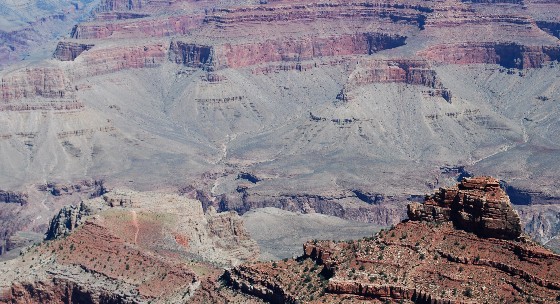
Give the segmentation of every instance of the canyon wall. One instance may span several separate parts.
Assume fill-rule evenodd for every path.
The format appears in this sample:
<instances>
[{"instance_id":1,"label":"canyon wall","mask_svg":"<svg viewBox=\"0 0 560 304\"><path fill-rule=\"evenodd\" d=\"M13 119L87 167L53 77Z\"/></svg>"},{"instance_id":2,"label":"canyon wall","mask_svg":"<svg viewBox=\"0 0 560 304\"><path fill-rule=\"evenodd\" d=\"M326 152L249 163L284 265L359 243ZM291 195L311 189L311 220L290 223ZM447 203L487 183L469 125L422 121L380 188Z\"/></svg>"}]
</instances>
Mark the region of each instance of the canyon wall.
<instances>
[{"instance_id":1,"label":"canyon wall","mask_svg":"<svg viewBox=\"0 0 560 304\"><path fill-rule=\"evenodd\" d=\"M363 54L367 55L379 51L404 45L406 37L379 33L366 33L361 34L325 37L311 37L303 39L289 39L269 40L261 42L245 44L227 44L211 46L199 45L178 41L172 42L170 48L170 61L194 67L211 64L214 69L231 68L239 68L264 63L284 61L301 61L328 56L338 56Z\"/></svg>"},{"instance_id":2,"label":"canyon wall","mask_svg":"<svg viewBox=\"0 0 560 304\"><path fill-rule=\"evenodd\" d=\"M539 68L550 62L560 60L560 46L526 46L513 43L464 43L460 44L446 44L431 46L417 54L427 59L448 64L497 64L507 68L516 68L520 69Z\"/></svg>"}]
</instances>

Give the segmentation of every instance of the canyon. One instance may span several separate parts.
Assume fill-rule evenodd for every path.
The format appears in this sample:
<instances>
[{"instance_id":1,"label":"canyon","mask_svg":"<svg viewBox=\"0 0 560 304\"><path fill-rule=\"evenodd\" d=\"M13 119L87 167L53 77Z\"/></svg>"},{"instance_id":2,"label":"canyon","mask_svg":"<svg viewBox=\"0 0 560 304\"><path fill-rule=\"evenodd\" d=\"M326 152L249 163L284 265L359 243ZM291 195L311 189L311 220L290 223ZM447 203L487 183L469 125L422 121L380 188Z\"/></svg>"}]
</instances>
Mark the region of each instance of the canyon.
<instances>
[{"instance_id":1,"label":"canyon","mask_svg":"<svg viewBox=\"0 0 560 304\"><path fill-rule=\"evenodd\" d=\"M18 257L4 262L0 274L7 279L0 284L0 303L52 302L118 303L159 302L186 303L355 303L359 302L378 303L472 303L487 302L510 303L521 302L556 303L560 296L560 256L533 241L523 231L518 213L514 210L506 192L499 187L499 180L489 177L469 177L454 186L441 188L421 201L408 204L409 219L356 240L307 240L298 256L271 261L257 261L259 249L245 228L241 217L233 212L218 213L211 207L204 213L202 202L179 195L162 192L138 192L126 189L113 190L93 199L83 200L79 206L66 206L52 219L45 241L25 248ZM273 211L268 208L275 230L287 211ZM304 220L309 223L320 219L306 216ZM252 214L262 226L262 215ZM291 225L298 221L292 216ZM272 249L270 243L263 248ZM336 220L325 218L325 222Z\"/></svg>"},{"instance_id":2,"label":"canyon","mask_svg":"<svg viewBox=\"0 0 560 304\"><path fill-rule=\"evenodd\" d=\"M96 216L82 202L104 200L99 219L119 208L136 210L118 216L134 228L133 214L161 212L141 202L138 210L122 197L143 197L139 193L165 193L177 201L200 200L199 220L205 217L208 224L183 227L221 231L236 211L254 231L262 230L250 220L276 218L294 222L298 212L334 235L330 239L365 236L410 217L424 232L473 208L465 203L460 207L442 192L407 214L407 207L440 187L448 187L473 174L497 177L489 187L502 198L504 188L519 216L519 226L531 239L559 251L560 203L558 124L560 92L560 7L556 0L495 1L437 0L329 1L274 0L262 1L147 1L95 0L71 2L53 1L48 8L36 0L20 6L10 2L0 3L6 17L0 21L0 152L0 260L16 258L22 248L39 241L47 230L53 242L59 242L59 235L75 235L74 227L86 227L86 233L122 233L90 219ZM237 248L227 262L205 252L219 241L197 244L189 254L197 257L213 275L194 277L188 269L176 275L194 283L181 290L196 289L215 299L247 300L244 295L214 293L213 285L221 270L203 263L234 263ZM51 287L61 282L78 297L80 281L102 277L105 283L120 279L91 265L89 273L60 265L48 271L59 275L42 277L36 281ZM286 248L264 248L263 256L276 259L290 257L303 234L293 234L290 241L279 235L259 238L256 244L244 239L239 246L270 246L273 240L285 241ZM123 297L159 298L152 293L129 295L140 283L136 281L115 292ZM362 283L347 283L340 288L355 296ZM496 222L480 221L472 231L485 231ZM25 299L28 288L23 281L13 292ZM133 244L135 233L127 232L122 244ZM427 210L444 210L441 217L431 219ZM452 193L477 192L464 184ZM36 259L49 260L46 250L38 250ZM443 298L438 294L419 289L424 297ZM63 301L60 289L47 296ZM98 289L96 299L110 297ZM344 232L336 227L347 227L360 232ZM322 216L334 216L331 227ZM415 294L411 288L397 292ZM309 268L316 262L304 261ZM228 231L222 237L231 241Z\"/></svg>"}]
</instances>

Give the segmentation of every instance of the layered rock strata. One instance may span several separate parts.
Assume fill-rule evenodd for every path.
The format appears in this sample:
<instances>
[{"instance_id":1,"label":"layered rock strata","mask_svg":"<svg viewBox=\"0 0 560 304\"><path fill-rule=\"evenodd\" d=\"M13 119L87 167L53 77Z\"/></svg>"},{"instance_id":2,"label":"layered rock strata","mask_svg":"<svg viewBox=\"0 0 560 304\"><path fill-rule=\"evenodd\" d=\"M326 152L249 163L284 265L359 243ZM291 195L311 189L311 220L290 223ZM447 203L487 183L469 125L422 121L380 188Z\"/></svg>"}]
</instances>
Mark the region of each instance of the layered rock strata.
<instances>
[{"instance_id":1,"label":"layered rock strata","mask_svg":"<svg viewBox=\"0 0 560 304\"><path fill-rule=\"evenodd\" d=\"M62 61L72 61L78 57L81 53L90 49L95 45L91 44L83 44L72 42L64 42L60 41L57 46L54 53L53 57Z\"/></svg>"},{"instance_id":2,"label":"layered rock strata","mask_svg":"<svg viewBox=\"0 0 560 304\"><path fill-rule=\"evenodd\" d=\"M270 263L255 263L238 267L227 271L223 278L233 287L273 303L315 302L320 303L360 303L364 301L427 303L462 303L485 302L508 303L519 301L535 301L541 303L555 303L560 297L560 256L530 241L509 239L519 230L501 221L497 222L506 225L499 229L491 225L480 234L496 236L498 230L504 238L487 238L456 228L448 212L443 209L432 208L421 215L399 224L390 230L380 232L377 236L356 241L339 242L331 241L309 241L303 246L304 254L296 260L287 260ZM426 197L426 206L434 206L435 202L460 197L460 202L466 205L461 211L473 216L481 213L480 205L486 206L494 218L499 219L504 215L511 215L512 208L495 179L484 177L466 179L460 184L448 191L439 191L432 197ZM486 199L493 201L492 208L484 203ZM418 210L417 204L413 204L411 210ZM502 198L498 204L493 197Z\"/></svg>"},{"instance_id":3,"label":"layered rock strata","mask_svg":"<svg viewBox=\"0 0 560 304\"><path fill-rule=\"evenodd\" d=\"M514 43L460 43L458 44L444 44L432 46L420 52L419 55L427 59L448 64L497 64L507 68L527 69L530 68L540 68L550 62L560 60L560 46L527 46Z\"/></svg>"},{"instance_id":4,"label":"layered rock strata","mask_svg":"<svg viewBox=\"0 0 560 304\"><path fill-rule=\"evenodd\" d=\"M312 37L294 40L290 39L269 40L255 43L243 44L228 44L213 46L199 45L176 41L171 43L170 50L170 60L188 66L199 67L207 65L212 65L214 69L231 68L237 68L270 62L287 61L302 61L320 57L331 56L358 55L358 54L369 55L379 51L404 45L406 37L381 33L365 33L359 34L325 37Z\"/></svg>"},{"instance_id":5,"label":"layered rock strata","mask_svg":"<svg viewBox=\"0 0 560 304\"><path fill-rule=\"evenodd\" d=\"M348 101L350 92L357 87L374 83L401 83L415 85L420 85L429 88L429 94L432 96L438 96L444 98L447 102L451 102L452 96L452 92L444 87L435 70L431 67L429 63L423 60L397 59L392 60L364 60L360 61L356 68L350 75L348 80L340 94L336 98L343 101Z\"/></svg>"},{"instance_id":6,"label":"layered rock strata","mask_svg":"<svg viewBox=\"0 0 560 304\"><path fill-rule=\"evenodd\" d=\"M408 205L408 215L411 220L420 221L440 222L452 221L457 228L474 232L483 237L492 237L506 239L515 239L521 236L522 230L517 212L512 208L509 198L500 185L498 180L488 177L478 177L474 178L466 178L455 187L439 189L433 196L427 198L423 204L413 203Z\"/></svg>"},{"instance_id":7,"label":"layered rock strata","mask_svg":"<svg viewBox=\"0 0 560 304\"><path fill-rule=\"evenodd\" d=\"M115 190L97 198L85 201L79 206L63 208L53 220L47 235L49 241L26 249L21 257L6 262L0 273L5 280L0 284L0 303L16 303L45 302L132 303L156 301L177 303L187 301L191 298L196 302L204 303L212 299L233 300L250 303L257 302L242 295L234 295L215 284L220 271L217 265L236 265L243 261L250 261L258 257L258 248L255 242L249 238L240 218L235 213L216 213L210 209L205 215L200 202L174 195L151 192L141 193L125 190Z\"/></svg>"}]
</instances>

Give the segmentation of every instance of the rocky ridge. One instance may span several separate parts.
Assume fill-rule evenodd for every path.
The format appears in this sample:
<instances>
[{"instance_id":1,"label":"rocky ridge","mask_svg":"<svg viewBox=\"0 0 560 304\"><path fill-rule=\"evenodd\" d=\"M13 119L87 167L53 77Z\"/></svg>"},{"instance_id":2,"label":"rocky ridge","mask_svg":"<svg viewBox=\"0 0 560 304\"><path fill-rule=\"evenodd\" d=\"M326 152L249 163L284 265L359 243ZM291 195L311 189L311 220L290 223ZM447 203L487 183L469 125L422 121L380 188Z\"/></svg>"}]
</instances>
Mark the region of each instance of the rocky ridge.
<instances>
[{"instance_id":1,"label":"rocky ridge","mask_svg":"<svg viewBox=\"0 0 560 304\"><path fill-rule=\"evenodd\" d=\"M297 303L301 302L320 303L351 303L367 301L379 302L430 303L464 303L483 302L508 303L531 301L542 303L555 303L560 297L560 256L524 238L511 239L520 232L520 224L514 225L503 221L503 215L516 215L507 197L503 195L495 180L487 177L466 178L455 187L439 191L433 196L426 198L424 209L416 203L409 207L412 219L399 224L390 230L381 232L373 238L345 242L323 241L310 241L303 246L304 254L297 260L289 259L272 263L258 263L248 264L226 271L225 278L233 287L273 303ZM478 230L479 235L465 231L460 218L453 218L451 208L434 208L434 204L455 198L455 204L467 202L480 204L484 199L499 196L502 204L494 204L491 213L485 213L486 219L496 220L495 225L489 226L486 232L483 227ZM463 208L460 212L479 218L480 208Z\"/></svg>"},{"instance_id":2,"label":"rocky ridge","mask_svg":"<svg viewBox=\"0 0 560 304\"><path fill-rule=\"evenodd\" d=\"M100 197L83 202L80 206L63 208L53 220L45 243L29 247L19 258L5 262L2 271L3 282L1 288L0 303L24 303L42 301L52 302L129 303L156 301L180 302L188 299L202 303L212 299L242 303L256 301L226 290L221 291L216 282L221 267L255 259L258 255L258 246L248 236L239 217L232 213L203 213L200 202L173 195L158 193L141 193L125 190L114 190Z\"/></svg>"}]
</instances>

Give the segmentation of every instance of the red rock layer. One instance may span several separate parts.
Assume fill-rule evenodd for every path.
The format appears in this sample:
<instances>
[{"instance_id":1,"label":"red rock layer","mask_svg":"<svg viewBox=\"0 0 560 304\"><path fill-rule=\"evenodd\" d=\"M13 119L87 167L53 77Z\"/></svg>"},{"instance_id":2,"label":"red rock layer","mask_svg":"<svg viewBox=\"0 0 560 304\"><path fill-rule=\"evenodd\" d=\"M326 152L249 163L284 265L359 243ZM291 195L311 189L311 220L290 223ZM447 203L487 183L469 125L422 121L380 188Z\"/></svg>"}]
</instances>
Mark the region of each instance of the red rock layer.
<instances>
[{"instance_id":1,"label":"red rock layer","mask_svg":"<svg viewBox=\"0 0 560 304\"><path fill-rule=\"evenodd\" d=\"M172 6L177 3L186 2L184 3L195 2L199 0L102 0L96 11L101 12L124 11L124 12L131 11L154 11L159 9L168 7Z\"/></svg>"},{"instance_id":2,"label":"red rock layer","mask_svg":"<svg viewBox=\"0 0 560 304\"><path fill-rule=\"evenodd\" d=\"M426 61L422 60L396 59L394 60L362 60L356 69L351 75L342 92L339 94L338 99L347 101L349 92L355 87L373 83L404 83L414 85L421 85L432 89L431 94L435 96L439 96L451 103L452 93L444 87L436 73Z\"/></svg>"},{"instance_id":3,"label":"red rock layer","mask_svg":"<svg viewBox=\"0 0 560 304\"><path fill-rule=\"evenodd\" d=\"M420 2L413 3L402 1L349 2L308 3L300 1L290 1L295 3L285 3L278 5L266 5L235 8L223 8L213 9L209 15L205 19L205 23L214 23L220 26L227 26L232 24L254 22L269 22L302 20L309 21L321 19L335 20L338 19L368 19L385 22L403 22L422 28L425 18L423 13L433 11L430 7L425 6Z\"/></svg>"},{"instance_id":4,"label":"red rock layer","mask_svg":"<svg viewBox=\"0 0 560 304\"><path fill-rule=\"evenodd\" d=\"M471 64L475 63L494 64L498 64L507 68L539 68L552 61L556 61L560 60L560 46L526 46L513 43L488 43L473 43L443 44L432 46L420 52L419 55L427 59L449 64Z\"/></svg>"},{"instance_id":5,"label":"red rock layer","mask_svg":"<svg viewBox=\"0 0 560 304\"><path fill-rule=\"evenodd\" d=\"M105 74L131 68L146 68L158 66L167 59L167 45L157 43L155 44L136 45L126 46L121 46L109 48L92 49L78 57L77 62L79 61L79 69L76 70L78 77L91 76Z\"/></svg>"},{"instance_id":6,"label":"red rock layer","mask_svg":"<svg viewBox=\"0 0 560 304\"><path fill-rule=\"evenodd\" d=\"M72 61L78 57L82 52L89 50L95 45L91 44L86 44L71 42L67 42L60 41L57 46L54 53L53 57L62 61Z\"/></svg>"},{"instance_id":7,"label":"red rock layer","mask_svg":"<svg viewBox=\"0 0 560 304\"><path fill-rule=\"evenodd\" d=\"M195 14L183 16L173 16L162 18L152 19L141 18L124 22L98 22L82 23L75 26L70 36L75 39L93 39L116 38L160 37L176 35L185 35L191 30L201 25L204 16Z\"/></svg>"},{"instance_id":8,"label":"red rock layer","mask_svg":"<svg viewBox=\"0 0 560 304\"><path fill-rule=\"evenodd\" d=\"M31 98L39 96L41 97L55 99L63 99L72 94L69 92L70 82L63 71L59 68L41 67L36 68L29 68L5 75L1 80L0 90L3 102L7 102L20 99Z\"/></svg>"},{"instance_id":9,"label":"red rock layer","mask_svg":"<svg viewBox=\"0 0 560 304\"><path fill-rule=\"evenodd\" d=\"M479 177L475 178L466 178L456 186L448 188L441 188L432 196L426 199L423 204L413 203L408 205L408 215L411 220L441 222L452 221L458 228L475 232L482 237L493 237L509 239L517 239L521 234L522 230L519 216L513 208L505 191L501 188L498 180L487 177Z\"/></svg>"},{"instance_id":10,"label":"red rock layer","mask_svg":"<svg viewBox=\"0 0 560 304\"><path fill-rule=\"evenodd\" d=\"M212 65L214 69L227 68L239 68L268 62L309 60L318 57L363 54L371 54L375 52L400 46L404 44L406 37L379 33L358 34L324 37L311 37L299 39L282 39L236 45L227 43L222 45L210 46L199 45L177 41L171 43L170 50L170 59L175 62L197 67L208 65Z\"/></svg>"},{"instance_id":11,"label":"red rock layer","mask_svg":"<svg viewBox=\"0 0 560 304\"><path fill-rule=\"evenodd\" d=\"M509 303L521 301L544 303L556 303L560 298L560 257L539 245L523 239L509 240L520 233L519 219L513 210L507 196L496 179L485 177L464 179L458 186L440 190L433 196L427 197L424 205L414 203L409 206L409 214L412 220L403 222L386 232L382 231L375 237L354 241L341 242L329 241L310 241L303 246L304 254L298 262L287 260L280 262L245 265L226 272L224 277L231 286L274 303L301 301L323 303L337 303L346 299L350 303L368 300L395 301L411 301L415 303ZM458 229L453 225L475 230L481 235L501 238L486 238ZM294 285L306 287L297 290L297 299L294 299ZM316 265L312 267L302 262L306 259L314 261Z\"/></svg>"},{"instance_id":12,"label":"red rock layer","mask_svg":"<svg viewBox=\"0 0 560 304\"><path fill-rule=\"evenodd\" d=\"M227 272L225 278L233 287L275 303L289 302L296 286L303 286L297 291L298 301L321 303L338 303L342 300L352 303L361 303L365 301L411 301L415 303L512 303L518 301L534 301L538 303L556 303L560 289L560 257L535 244L497 239L485 239L464 231L456 230L449 222L439 225L423 222L410 221L398 225L391 230L381 233L375 238L344 242L322 241L312 241L304 244L304 254L297 262L292 260L246 265ZM316 265L308 265L309 260L315 261Z\"/></svg>"},{"instance_id":13,"label":"red rock layer","mask_svg":"<svg viewBox=\"0 0 560 304\"><path fill-rule=\"evenodd\" d=\"M103 298L114 298L123 300L123 295L111 293L109 288L103 288L103 282L111 284L122 281L135 286L138 294L126 296L124 298L140 297L142 299L150 299L157 298L163 295L170 296L179 290L184 289L197 281L197 277L192 271L180 264L168 261L152 254L144 252L128 244L101 225L92 221L88 221L80 229L63 240L46 244L38 249L39 253L46 254L52 254L58 263L69 266L78 265L87 272L97 274L99 281L94 284L85 285L78 279L68 275L62 269L59 274L51 270L45 279L27 283L21 283L15 282L10 291L0 298L0 302L27 303L47 302L52 303L65 303L65 299L72 298L71 302L76 302L73 292L82 291L83 298L97 299L89 302L96 303L104 303ZM69 284L74 287L69 289Z\"/></svg>"}]
</instances>

